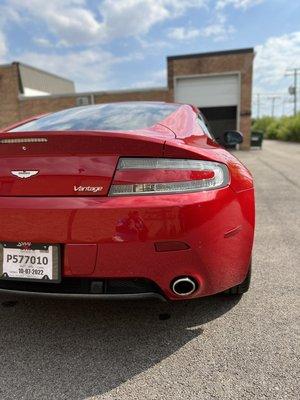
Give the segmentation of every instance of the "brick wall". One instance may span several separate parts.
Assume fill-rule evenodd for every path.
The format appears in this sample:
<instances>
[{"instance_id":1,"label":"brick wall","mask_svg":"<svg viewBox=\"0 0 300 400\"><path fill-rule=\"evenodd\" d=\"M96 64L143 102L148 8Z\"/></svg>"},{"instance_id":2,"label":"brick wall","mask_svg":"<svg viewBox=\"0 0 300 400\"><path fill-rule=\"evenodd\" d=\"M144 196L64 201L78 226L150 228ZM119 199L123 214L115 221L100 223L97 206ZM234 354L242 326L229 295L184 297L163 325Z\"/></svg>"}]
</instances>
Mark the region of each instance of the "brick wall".
<instances>
[{"instance_id":1,"label":"brick wall","mask_svg":"<svg viewBox=\"0 0 300 400\"><path fill-rule=\"evenodd\" d=\"M13 64L11 65L6 65L0 66L0 129L4 127L21 119L19 112L19 101L18 97L19 91L19 81L18 70L17 65Z\"/></svg>"},{"instance_id":2,"label":"brick wall","mask_svg":"<svg viewBox=\"0 0 300 400\"><path fill-rule=\"evenodd\" d=\"M170 101L168 89L148 89L150 90L136 91L132 91L124 92L126 91L118 92L110 92L98 94L95 95L95 103L102 103L120 101Z\"/></svg>"},{"instance_id":3,"label":"brick wall","mask_svg":"<svg viewBox=\"0 0 300 400\"><path fill-rule=\"evenodd\" d=\"M76 97L72 96L61 96L57 97L53 96L44 96L44 97L21 99L19 101L20 111L20 115L21 119L25 119L38 114L54 112L61 110L66 108L75 107L76 103Z\"/></svg>"}]
</instances>

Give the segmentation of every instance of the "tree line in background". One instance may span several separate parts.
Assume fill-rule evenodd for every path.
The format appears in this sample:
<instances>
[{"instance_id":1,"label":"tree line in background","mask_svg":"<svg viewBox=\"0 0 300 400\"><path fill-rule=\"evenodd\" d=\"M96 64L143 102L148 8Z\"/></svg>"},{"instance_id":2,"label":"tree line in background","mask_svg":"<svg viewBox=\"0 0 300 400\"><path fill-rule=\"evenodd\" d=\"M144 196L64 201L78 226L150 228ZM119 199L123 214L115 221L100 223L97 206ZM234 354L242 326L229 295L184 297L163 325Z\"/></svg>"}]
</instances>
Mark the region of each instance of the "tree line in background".
<instances>
[{"instance_id":1,"label":"tree line in background","mask_svg":"<svg viewBox=\"0 0 300 400\"><path fill-rule=\"evenodd\" d=\"M300 142L300 113L298 113L294 116L290 116L276 117L265 116L252 120L252 132L256 132L258 131L263 132L264 138L271 139L275 139L279 140L288 141Z\"/></svg>"}]
</instances>

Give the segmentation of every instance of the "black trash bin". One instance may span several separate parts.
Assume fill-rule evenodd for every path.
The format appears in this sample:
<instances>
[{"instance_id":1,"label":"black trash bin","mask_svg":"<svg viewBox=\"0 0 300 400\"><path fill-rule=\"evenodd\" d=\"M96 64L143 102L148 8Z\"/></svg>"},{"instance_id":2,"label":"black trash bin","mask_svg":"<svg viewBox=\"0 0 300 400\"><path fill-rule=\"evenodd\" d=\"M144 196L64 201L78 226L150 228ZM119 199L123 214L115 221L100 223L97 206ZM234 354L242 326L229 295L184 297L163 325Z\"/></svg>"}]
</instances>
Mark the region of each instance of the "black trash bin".
<instances>
[{"instance_id":1,"label":"black trash bin","mask_svg":"<svg viewBox=\"0 0 300 400\"><path fill-rule=\"evenodd\" d=\"M251 134L251 147L259 147L260 149L262 148L263 138L264 136L262 131L252 131Z\"/></svg>"}]
</instances>

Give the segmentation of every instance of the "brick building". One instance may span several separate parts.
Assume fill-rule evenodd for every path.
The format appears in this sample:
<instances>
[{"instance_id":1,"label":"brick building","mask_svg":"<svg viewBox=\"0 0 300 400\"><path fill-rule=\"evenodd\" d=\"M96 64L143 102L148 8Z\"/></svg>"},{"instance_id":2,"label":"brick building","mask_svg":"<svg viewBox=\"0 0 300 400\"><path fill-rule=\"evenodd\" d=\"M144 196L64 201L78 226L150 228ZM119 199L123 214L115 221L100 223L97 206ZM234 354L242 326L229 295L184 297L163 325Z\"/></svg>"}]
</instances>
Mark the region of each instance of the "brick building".
<instances>
[{"instance_id":1,"label":"brick building","mask_svg":"<svg viewBox=\"0 0 300 400\"><path fill-rule=\"evenodd\" d=\"M246 136L242 147L247 150L250 146L251 104L252 88L252 75L254 52L252 48L234 50L167 57L168 87L113 91L101 91L85 93L76 93L73 82L50 73L17 62L0 66L0 128L28 117L38 114L56 111L66 108L82 105L119 101L141 100L168 101L176 101L186 103L191 103L199 107L208 119L214 131L233 129L241 130Z\"/></svg>"}]
</instances>

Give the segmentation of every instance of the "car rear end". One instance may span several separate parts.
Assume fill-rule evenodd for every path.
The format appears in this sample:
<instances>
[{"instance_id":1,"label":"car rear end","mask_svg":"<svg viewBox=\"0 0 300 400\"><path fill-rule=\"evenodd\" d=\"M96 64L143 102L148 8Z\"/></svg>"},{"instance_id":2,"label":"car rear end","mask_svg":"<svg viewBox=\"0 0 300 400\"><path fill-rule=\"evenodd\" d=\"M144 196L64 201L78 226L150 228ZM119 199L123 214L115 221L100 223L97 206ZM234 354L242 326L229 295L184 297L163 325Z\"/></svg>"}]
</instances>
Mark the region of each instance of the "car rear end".
<instances>
[{"instance_id":1,"label":"car rear end","mask_svg":"<svg viewBox=\"0 0 300 400\"><path fill-rule=\"evenodd\" d=\"M0 289L4 292L113 298L126 297L158 297L172 300L187 299L213 294L229 288L243 281L247 273L252 250L254 216L253 203L253 189L251 180L245 171L242 179L240 174L242 167L229 156L227 162L221 162L222 156L199 151L178 143L171 138L147 137L142 135L117 132L38 132L1 133L0 138Z\"/></svg>"}]
</instances>

